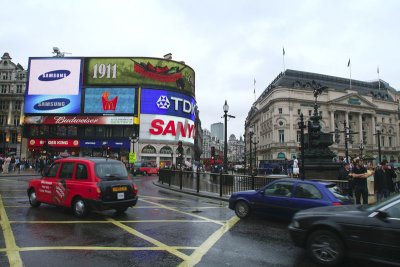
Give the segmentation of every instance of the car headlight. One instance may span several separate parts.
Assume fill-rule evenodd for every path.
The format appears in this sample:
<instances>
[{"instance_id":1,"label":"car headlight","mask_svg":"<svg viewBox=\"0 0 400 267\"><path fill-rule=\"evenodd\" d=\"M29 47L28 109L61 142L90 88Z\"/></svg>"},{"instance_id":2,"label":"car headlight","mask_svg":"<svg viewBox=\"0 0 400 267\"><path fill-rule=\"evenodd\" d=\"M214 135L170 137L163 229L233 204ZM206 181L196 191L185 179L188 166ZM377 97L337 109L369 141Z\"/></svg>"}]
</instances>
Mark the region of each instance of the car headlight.
<instances>
[{"instance_id":1,"label":"car headlight","mask_svg":"<svg viewBox=\"0 0 400 267\"><path fill-rule=\"evenodd\" d=\"M292 223L291 223L294 228L300 228L300 223L296 220L292 220Z\"/></svg>"}]
</instances>

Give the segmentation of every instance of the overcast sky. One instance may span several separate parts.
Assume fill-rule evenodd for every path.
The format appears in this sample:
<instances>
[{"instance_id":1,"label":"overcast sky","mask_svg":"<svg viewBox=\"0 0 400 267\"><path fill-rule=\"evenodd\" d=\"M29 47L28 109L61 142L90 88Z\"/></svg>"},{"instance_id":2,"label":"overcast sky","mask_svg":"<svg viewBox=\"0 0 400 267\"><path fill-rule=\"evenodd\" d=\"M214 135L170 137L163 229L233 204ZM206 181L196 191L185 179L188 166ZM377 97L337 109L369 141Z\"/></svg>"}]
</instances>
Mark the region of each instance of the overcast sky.
<instances>
[{"instance_id":1,"label":"overcast sky","mask_svg":"<svg viewBox=\"0 0 400 267\"><path fill-rule=\"evenodd\" d=\"M380 77L396 89L400 89L399 61L400 57L399 50L400 1L353 1L349 0L319 1L293 1L207 0L203 1L185 0L108 1L103 0L33 1L3 0L0 33L1 55L8 51L14 62L27 67L29 57L52 56L52 47L56 46L74 56L107 56L160 57L171 52L174 60L183 61L193 68L196 74L196 96L203 127L209 129L211 123L222 122L223 104L226 99L230 107L229 114L237 117L228 121L228 134L243 135L245 118L254 100L254 79L256 80L255 89L257 97L283 69L282 47L285 48L285 68L349 78L348 61L351 57L352 79L367 81L378 80L377 65L380 70Z\"/></svg>"}]
</instances>

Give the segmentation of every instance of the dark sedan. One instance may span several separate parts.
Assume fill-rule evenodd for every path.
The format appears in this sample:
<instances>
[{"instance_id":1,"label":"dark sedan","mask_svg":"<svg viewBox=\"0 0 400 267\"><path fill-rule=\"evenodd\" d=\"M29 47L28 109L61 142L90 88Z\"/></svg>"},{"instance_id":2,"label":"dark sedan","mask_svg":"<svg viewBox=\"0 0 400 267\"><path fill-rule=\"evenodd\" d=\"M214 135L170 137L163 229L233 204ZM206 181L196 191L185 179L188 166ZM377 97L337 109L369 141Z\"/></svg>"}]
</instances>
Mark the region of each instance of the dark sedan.
<instances>
[{"instance_id":1,"label":"dark sedan","mask_svg":"<svg viewBox=\"0 0 400 267\"><path fill-rule=\"evenodd\" d=\"M305 248L310 256L320 265L333 266L339 265L346 257L365 259L374 261L389 265L400 266L400 195L396 195L384 201L371 205L354 206L352 205L336 207L325 207L315 208L298 212L294 217L289 227L290 236L296 245Z\"/></svg>"},{"instance_id":2,"label":"dark sedan","mask_svg":"<svg viewBox=\"0 0 400 267\"><path fill-rule=\"evenodd\" d=\"M252 190L233 193L229 200L229 208L235 211L236 215L241 218L246 218L252 213L257 213L277 218L290 220L297 211L314 207L343 205L353 203L352 199L348 196L342 193L341 189L337 187L335 183L309 180L304 181L295 179L280 179L272 182L258 190Z\"/></svg>"}]
</instances>

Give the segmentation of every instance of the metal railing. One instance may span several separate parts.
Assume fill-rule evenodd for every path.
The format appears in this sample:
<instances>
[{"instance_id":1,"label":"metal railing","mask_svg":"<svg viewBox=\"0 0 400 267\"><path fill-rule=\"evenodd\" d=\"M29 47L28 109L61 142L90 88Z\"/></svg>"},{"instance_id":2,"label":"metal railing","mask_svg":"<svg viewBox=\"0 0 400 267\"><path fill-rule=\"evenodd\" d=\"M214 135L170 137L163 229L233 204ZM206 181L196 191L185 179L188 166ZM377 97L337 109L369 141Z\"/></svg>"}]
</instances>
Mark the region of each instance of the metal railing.
<instances>
[{"instance_id":1,"label":"metal railing","mask_svg":"<svg viewBox=\"0 0 400 267\"><path fill-rule=\"evenodd\" d=\"M187 190L194 191L198 193L203 192L221 197L229 197L232 193L241 191L252 190L256 190L275 180L285 178L290 178L290 177L282 175L258 176L252 176L240 174L233 174L211 173L185 171L165 169L159 169L159 183L167 185L171 187L179 188L179 190ZM323 181L327 181L336 183L341 188L347 192L349 188L347 180L320 180ZM299 178L291 178L295 179Z\"/></svg>"}]
</instances>

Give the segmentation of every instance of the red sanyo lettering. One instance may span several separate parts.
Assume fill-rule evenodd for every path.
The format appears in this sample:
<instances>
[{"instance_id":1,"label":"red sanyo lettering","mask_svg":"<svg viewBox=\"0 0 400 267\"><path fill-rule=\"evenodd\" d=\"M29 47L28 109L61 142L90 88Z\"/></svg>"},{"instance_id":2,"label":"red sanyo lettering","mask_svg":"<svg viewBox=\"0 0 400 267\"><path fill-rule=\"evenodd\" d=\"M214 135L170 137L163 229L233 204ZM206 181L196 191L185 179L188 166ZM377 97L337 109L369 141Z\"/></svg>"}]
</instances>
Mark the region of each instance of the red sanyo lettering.
<instances>
[{"instance_id":1,"label":"red sanyo lettering","mask_svg":"<svg viewBox=\"0 0 400 267\"><path fill-rule=\"evenodd\" d=\"M162 120L160 119L156 119L151 122L151 128L149 129L149 133L153 135L170 135L175 136L179 134L183 137L194 138L195 131L195 127L194 124L187 124L187 128L181 121L176 122L172 120L168 121L168 123L164 124L166 123Z\"/></svg>"}]
</instances>

